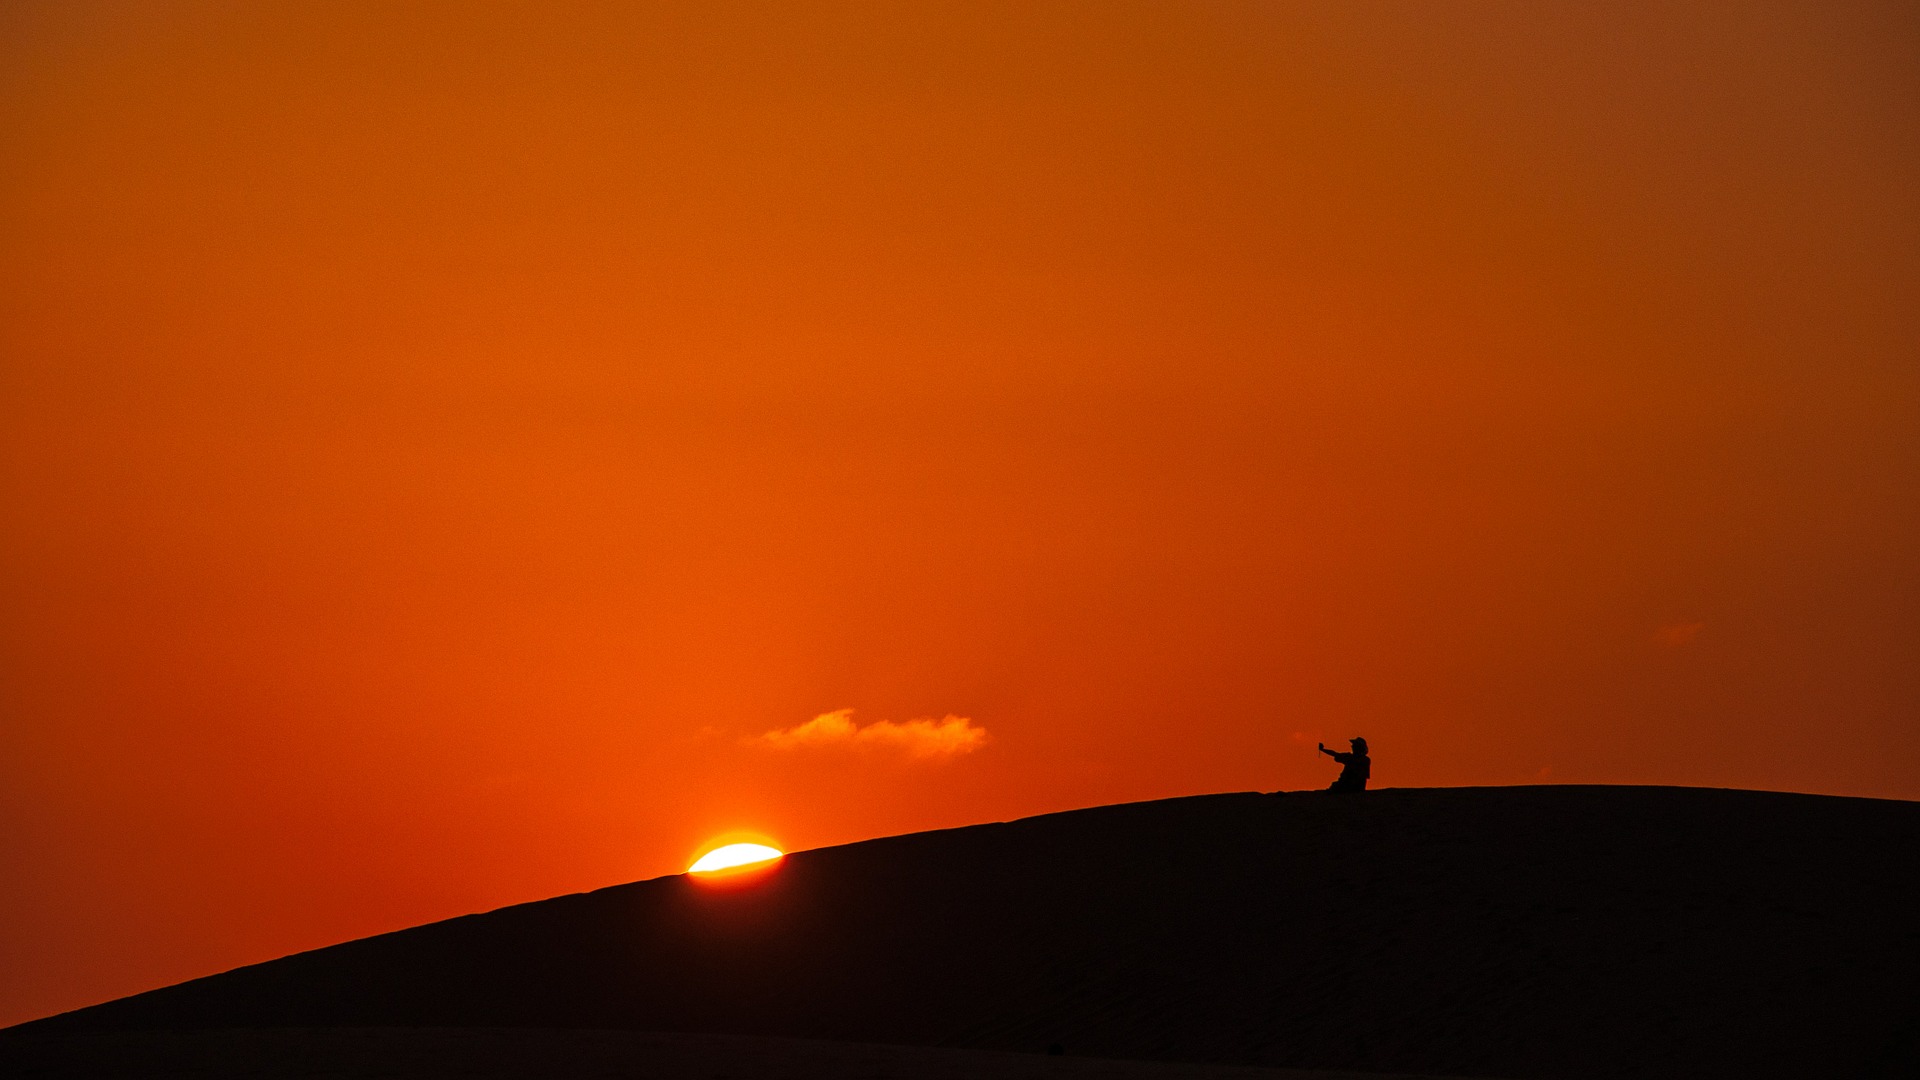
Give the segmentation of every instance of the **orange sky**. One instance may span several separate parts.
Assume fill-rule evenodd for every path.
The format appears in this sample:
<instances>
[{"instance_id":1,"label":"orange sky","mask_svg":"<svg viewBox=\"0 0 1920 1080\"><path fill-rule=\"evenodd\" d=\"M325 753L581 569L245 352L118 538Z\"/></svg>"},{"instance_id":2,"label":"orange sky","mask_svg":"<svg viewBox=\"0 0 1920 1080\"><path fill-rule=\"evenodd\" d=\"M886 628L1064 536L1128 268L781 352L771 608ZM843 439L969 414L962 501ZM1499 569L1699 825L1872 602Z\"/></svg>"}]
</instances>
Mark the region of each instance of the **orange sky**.
<instances>
[{"instance_id":1,"label":"orange sky","mask_svg":"<svg viewBox=\"0 0 1920 1080\"><path fill-rule=\"evenodd\" d=\"M1379 785L1678 782L1920 799L1920 18L1911 5L1157 4L592 5L58 3L0 7L0 1023L17 1021L303 948L492 906L681 870L707 838L738 830L800 847L1120 800L1330 782L1314 742L1368 735Z\"/></svg>"}]
</instances>

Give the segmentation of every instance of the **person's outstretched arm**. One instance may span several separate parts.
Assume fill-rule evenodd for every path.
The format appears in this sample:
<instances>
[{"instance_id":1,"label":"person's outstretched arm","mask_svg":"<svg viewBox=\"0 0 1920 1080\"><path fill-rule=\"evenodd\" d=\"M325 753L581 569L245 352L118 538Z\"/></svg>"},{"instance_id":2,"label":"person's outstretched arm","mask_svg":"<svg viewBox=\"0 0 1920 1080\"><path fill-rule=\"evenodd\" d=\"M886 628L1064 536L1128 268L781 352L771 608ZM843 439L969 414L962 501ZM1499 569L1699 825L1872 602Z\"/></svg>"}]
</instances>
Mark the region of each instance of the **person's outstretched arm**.
<instances>
[{"instance_id":1,"label":"person's outstretched arm","mask_svg":"<svg viewBox=\"0 0 1920 1080\"><path fill-rule=\"evenodd\" d=\"M1337 758L1339 756L1337 752L1328 750L1324 743L1319 743L1318 748L1319 752L1333 756Z\"/></svg>"}]
</instances>

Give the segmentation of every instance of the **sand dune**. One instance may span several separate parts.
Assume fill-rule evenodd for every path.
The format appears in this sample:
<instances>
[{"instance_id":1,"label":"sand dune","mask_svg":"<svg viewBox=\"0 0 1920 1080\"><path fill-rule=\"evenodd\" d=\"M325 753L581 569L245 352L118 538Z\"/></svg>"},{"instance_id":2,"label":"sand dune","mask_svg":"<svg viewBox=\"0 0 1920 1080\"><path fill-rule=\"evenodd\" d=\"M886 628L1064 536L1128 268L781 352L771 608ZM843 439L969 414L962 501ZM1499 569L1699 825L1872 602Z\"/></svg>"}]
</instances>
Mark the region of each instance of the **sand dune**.
<instances>
[{"instance_id":1,"label":"sand dune","mask_svg":"<svg viewBox=\"0 0 1920 1080\"><path fill-rule=\"evenodd\" d=\"M43 1035L149 1028L559 1028L718 1034L1036 1053L1056 1043L1071 1057L1499 1077L1768 1077L1914 1075L1920 962L1920 804L1699 789L1545 787L1379 791L1360 796L1231 794L1108 807L798 853L749 887L715 891L676 876L469 916L282 959L25 1025L0 1040L15 1055Z\"/></svg>"},{"instance_id":2,"label":"sand dune","mask_svg":"<svg viewBox=\"0 0 1920 1080\"><path fill-rule=\"evenodd\" d=\"M589 1078L665 1080L1210 1080L1394 1080L1387 1074L1158 1063L928 1047L909 1047L749 1036L643 1033L603 1030L395 1028L308 1028L95 1033L41 1036L16 1042L0 1061L13 1066L13 1074L44 1080L89 1080L109 1076L219 1080L267 1077L295 1080L347 1077L399 1080L585 1080Z\"/></svg>"}]
</instances>

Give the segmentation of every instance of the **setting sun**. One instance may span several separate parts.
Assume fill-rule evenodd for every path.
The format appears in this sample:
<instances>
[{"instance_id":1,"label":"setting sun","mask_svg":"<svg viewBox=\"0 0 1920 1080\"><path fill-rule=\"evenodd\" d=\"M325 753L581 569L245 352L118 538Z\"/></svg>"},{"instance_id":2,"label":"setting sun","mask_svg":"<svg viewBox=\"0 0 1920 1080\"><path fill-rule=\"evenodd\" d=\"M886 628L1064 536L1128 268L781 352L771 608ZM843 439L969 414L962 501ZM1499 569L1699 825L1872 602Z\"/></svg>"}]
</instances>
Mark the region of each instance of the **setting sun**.
<instances>
[{"instance_id":1,"label":"setting sun","mask_svg":"<svg viewBox=\"0 0 1920 1080\"><path fill-rule=\"evenodd\" d=\"M707 873L747 866L781 858L784 854L778 849L767 845L754 843L732 843L713 849L696 860L689 869L689 873Z\"/></svg>"}]
</instances>

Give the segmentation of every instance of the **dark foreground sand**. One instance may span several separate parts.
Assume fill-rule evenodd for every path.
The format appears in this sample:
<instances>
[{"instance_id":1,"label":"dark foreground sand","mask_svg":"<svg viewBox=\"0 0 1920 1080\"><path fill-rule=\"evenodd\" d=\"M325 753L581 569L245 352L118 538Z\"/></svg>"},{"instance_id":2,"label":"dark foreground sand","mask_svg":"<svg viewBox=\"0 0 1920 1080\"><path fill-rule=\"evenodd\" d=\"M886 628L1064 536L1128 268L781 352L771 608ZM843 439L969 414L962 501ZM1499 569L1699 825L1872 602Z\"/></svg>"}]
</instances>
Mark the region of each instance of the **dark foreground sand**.
<instances>
[{"instance_id":1,"label":"dark foreground sand","mask_svg":"<svg viewBox=\"0 0 1920 1080\"><path fill-rule=\"evenodd\" d=\"M372 1080L600 1080L1048 1080L1394 1080L1387 1074L1264 1069L1122 1061L986 1051L718 1035L686 1035L588 1030L336 1028L114 1033L39 1036L0 1043L0 1064L10 1076L79 1080L121 1076L218 1080L269 1077L297 1080L344 1077Z\"/></svg>"},{"instance_id":2,"label":"dark foreground sand","mask_svg":"<svg viewBox=\"0 0 1920 1080\"><path fill-rule=\"evenodd\" d=\"M1899 1077L1920 1075L1920 804L1701 789L1547 787L1378 791L1358 796L1233 794L1108 807L801 853L742 887L716 890L676 876L504 909L302 954L0 1032L0 1055L27 1053L22 1037L136 1029L265 1028L543 1028L728 1034L1038 1054L1057 1042L1073 1057L1490 1077Z\"/></svg>"}]
</instances>

